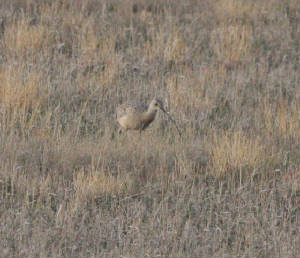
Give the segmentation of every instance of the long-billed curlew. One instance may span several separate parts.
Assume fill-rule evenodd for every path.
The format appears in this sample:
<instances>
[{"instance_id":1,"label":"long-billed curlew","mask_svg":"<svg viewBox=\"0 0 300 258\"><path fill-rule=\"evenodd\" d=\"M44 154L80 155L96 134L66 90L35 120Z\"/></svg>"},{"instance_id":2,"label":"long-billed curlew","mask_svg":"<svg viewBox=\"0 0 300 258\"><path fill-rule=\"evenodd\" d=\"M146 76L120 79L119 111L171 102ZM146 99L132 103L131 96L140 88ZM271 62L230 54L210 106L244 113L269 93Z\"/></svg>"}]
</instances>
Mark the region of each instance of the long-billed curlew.
<instances>
[{"instance_id":1,"label":"long-billed curlew","mask_svg":"<svg viewBox=\"0 0 300 258\"><path fill-rule=\"evenodd\" d=\"M149 105L147 110L130 104L123 104L117 107L117 121L121 127L119 133L123 131L132 130L137 130L141 131L146 129L155 118L156 116L157 110L162 110L170 119L174 124L180 136L181 136L181 133L177 126L175 122L166 110L164 109L162 101L156 98L154 98Z\"/></svg>"}]
</instances>

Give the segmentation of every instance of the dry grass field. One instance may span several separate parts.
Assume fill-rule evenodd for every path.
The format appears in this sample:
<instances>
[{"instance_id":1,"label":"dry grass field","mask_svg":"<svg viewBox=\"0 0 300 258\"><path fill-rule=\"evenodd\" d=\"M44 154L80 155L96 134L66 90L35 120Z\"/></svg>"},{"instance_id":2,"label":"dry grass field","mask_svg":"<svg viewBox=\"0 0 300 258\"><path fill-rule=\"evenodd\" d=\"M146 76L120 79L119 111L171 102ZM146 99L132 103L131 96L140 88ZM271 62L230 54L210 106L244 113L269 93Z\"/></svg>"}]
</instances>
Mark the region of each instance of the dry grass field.
<instances>
[{"instance_id":1,"label":"dry grass field","mask_svg":"<svg viewBox=\"0 0 300 258\"><path fill-rule=\"evenodd\" d=\"M172 0L84 0L0 0L0 257L274 257L295 257L300 255L300 87L299 54L300 4L298 0ZM176 121L183 135L179 137L173 124L161 113L143 134L132 131L119 135L115 117L115 109L119 104L130 101L149 103L155 96L159 97Z\"/></svg>"}]
</instances>

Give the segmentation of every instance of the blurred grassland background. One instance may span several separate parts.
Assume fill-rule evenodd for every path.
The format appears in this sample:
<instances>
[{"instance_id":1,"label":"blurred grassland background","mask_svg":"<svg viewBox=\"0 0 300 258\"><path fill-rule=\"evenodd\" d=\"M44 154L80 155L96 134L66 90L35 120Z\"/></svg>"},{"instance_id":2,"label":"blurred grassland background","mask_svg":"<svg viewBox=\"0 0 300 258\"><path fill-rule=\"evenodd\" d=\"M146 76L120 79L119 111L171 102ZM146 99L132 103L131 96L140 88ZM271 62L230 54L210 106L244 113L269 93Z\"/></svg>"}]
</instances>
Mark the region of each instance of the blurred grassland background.
<instances>
[{"instance_id":1,"label":"blurred grassland background","mask_svg":"<svg viewBox=\"0 0 300 258\"><path fill-rule=\"evenodd\" d=\"M2 257L159 257L299 257L299 156L300 121L299 50L300 3L296 0L224 0L174 1L88 0L84 1L66 0L0 0L0 253ZM131 100L148 103L155 95L161 98L183 132L183 138L179 138L173 125L161 114L141 136L133 131L119 137L115 120L115 109L118 104Z\"/></svg>"}]
</instances>

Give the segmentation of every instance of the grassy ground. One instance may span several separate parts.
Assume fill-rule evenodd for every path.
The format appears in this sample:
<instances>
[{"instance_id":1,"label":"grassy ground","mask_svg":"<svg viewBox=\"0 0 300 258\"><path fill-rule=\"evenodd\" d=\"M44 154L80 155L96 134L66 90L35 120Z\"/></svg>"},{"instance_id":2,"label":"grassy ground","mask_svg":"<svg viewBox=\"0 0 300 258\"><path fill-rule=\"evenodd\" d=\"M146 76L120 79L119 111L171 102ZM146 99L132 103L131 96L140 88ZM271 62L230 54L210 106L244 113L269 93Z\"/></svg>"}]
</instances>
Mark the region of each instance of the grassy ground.
<instances>
[{"instance_id":1,"label":"grassy ground","mask_svg":"<svg viewBox=\"0 0 300 258\"><path fill-rule=\"evenodd\" d=\"M0 257L146 257L295 257L300 255L299 222L299 160L300 126L299 49L300 7L298 0L235 0L163 1L100 0L76 1L1 0L0 6ZM183 132L183 137L179 138L173 125L162 114L142 135L132 132L118 136L114 110L118 104L131 100L148 103L155 95L161 98Z\"/></svg>"}]
</instances>

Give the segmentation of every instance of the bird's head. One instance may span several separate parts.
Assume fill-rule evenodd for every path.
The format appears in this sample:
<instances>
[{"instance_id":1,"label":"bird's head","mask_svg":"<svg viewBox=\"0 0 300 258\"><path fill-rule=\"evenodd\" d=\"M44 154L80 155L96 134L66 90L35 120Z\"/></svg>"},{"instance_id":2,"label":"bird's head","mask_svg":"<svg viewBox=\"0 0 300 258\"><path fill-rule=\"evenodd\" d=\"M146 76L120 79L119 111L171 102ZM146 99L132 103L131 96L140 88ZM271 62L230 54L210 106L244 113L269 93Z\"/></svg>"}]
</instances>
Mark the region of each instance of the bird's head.
<instances>
[{"instance_id":1,"label":"bird's head","mask_svg":"<svg viewBox=\"0 0 300 258\"><path fill-rule=\"evenodd\" d=\"M149 109L152 110L159 110L159 109L163 111L165 113L166 113L165 109L164 109L162 101L160 99L154 98L151 102L149 106Z\"/></svg>"}]
</instances>

